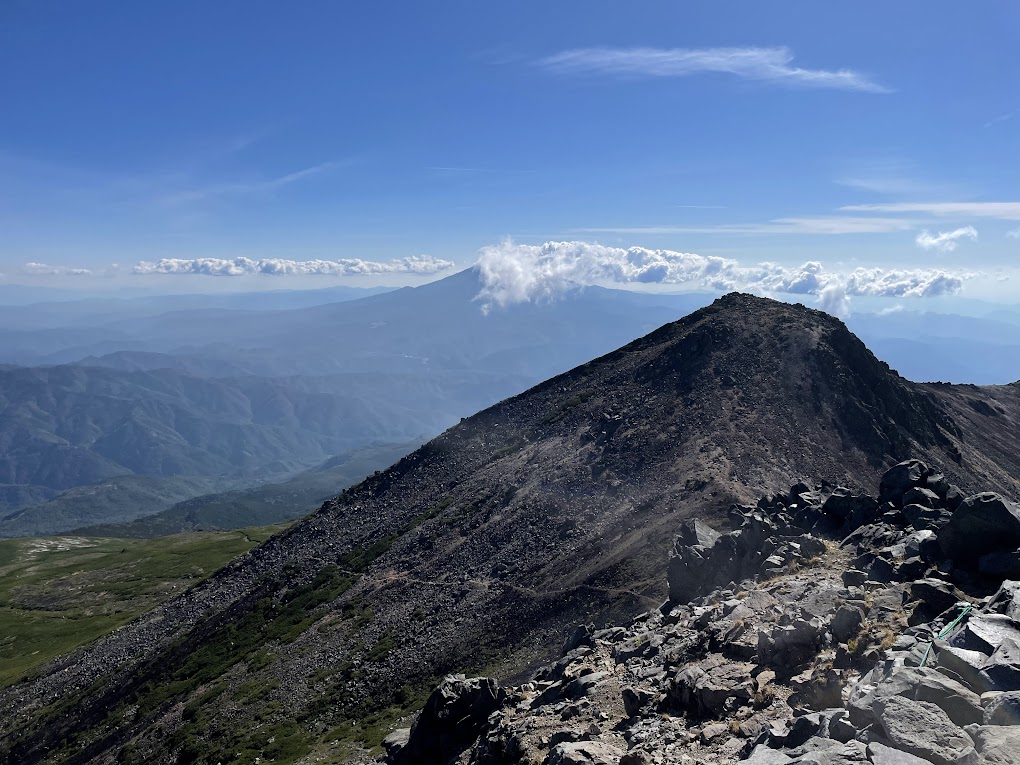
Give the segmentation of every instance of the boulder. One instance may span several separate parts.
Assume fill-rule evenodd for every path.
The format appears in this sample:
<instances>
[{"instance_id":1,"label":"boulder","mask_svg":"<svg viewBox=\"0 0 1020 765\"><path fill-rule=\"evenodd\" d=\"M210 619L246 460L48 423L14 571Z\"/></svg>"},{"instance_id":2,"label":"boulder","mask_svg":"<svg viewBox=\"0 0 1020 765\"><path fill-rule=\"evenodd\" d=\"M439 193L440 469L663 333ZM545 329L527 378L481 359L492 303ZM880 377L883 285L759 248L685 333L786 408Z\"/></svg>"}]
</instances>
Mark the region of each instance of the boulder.
<instances>
[{"instance_id":1,"label":"boulder","mask_svg":"<svg viewBox=\"0 0 1020 765\"><path fill-rule=\"evenodd\" d=\"M398 728L385 737L382 742L386 755L387 761L393 761L402 749L407 745L411 732L411 728Z\"/></svg>"},{"instance_id":2,"label":"boulder","mask_svg":"<svg viewBox=\"0 0 1020 765\"><path fill-rule=\"evenodd\" d=\"M980 673L989 690L1002 691L1020 690L1020 646L1015 641L1006 639L986 661Z\"/></svg>"},{"instance_id":3,"label":"boulder","mask_svg":"<svg viewBox=\"0 0 1020 765\"><path fill-rule=\"evenodd\" d=\"M872 742L867 745L867 753L873 765L932 765L929 761L915 755L888 746L877 742Z\"/></svg>"},{"instance_id":4,"label":"boulder","mask_svg":"<svg viewBox=\"0 0 1020 765\"><path fill-rule=\"evenodd\" d=\"M907 490L903 495L903 505L919 505L928 508L933 508L937 507L942 503L937 493L927 488L916 486Z\"/></svg>"},{"instance_id":5,"label":"boulder","mask_svg":"<svg viewBox=\"0 0 1020 765\"><path fill-rule=\"evenodd\" d=\"M965 497L961 489L952 484L948 488L944 497L946 504L951 511L955 511L963 502Z\"/></svg>"},{"instance_id":6,"label":"boulder","mask_svg":"<svg viewBox=\"0 0 1020 765\"><path fill-rule=\"evenodd\" d=\"M674 550L669 561L667 574L670 601L674 603L686 603L702 592L719 572L719 556L714 550L722 535L699 520L690 520L683 523L674 544Z\"/></svg>"},{"instance_id":7,"label":"boulder","mask_svg":"<svg viewBox=\"0 0 1020 765\"><path fill-rule=\"evenodd\" d=\"M594 625L576 625L573 630L569 633L565 639L561 649L561 655L565 655L582 646L589 646L593 644L592 635L594 629Z\"/></svg>"},{"instance_id":8,"label":"boulder","mask_svg":"<svg viewBox=\"0 0 1020 765\"><path fill-rule=\"evenodd\" d=\"M925 480L925 487L933 492L941 498L945 497L951 485L943 473L930 473Z\"/></svg>"},{"instance_id":9,"label":"boulder","mask_svg":"<svg viewBox=\"0 0 1020 765\"><path fill-rule=\"evenodd\" d=\"M912 503L904 505L902 512L905 519L914 529L936 531L947 525L952 518L952 514L948 509L932 507Z\"/></svg>"},{"instance_id":10,"label":"boulder","mask_svg":"<svg viewBox=\"0 0 1020 765\"><path fill-rule=\"evenodd\" d=\"M903 667L895 670L889 678L877 686L875 693L876 700L891 695L897 695L914 700L932 703L944 711L955 724L961 726L984 721L984 713L979 696L964 685L928 667Z\"/></svg>"},{"instance_id":11,"label":"boulder","mask_svg":"<svg viewBox=\"0 0 1020 765\"><path fill-rule=\"evenodd\" d=\"M736 662L730 662L706 668L693 664L688 665L679 671L669 682L669 699L694 717L716 716L725 711L732 711L748 703L753 696L753 684L749 672L750 666Z\"/></svg>"},{"instance_id":12,"label":"boulder","mask_svg":"<svg viewBox=\"0 0 1020 765\"><path fill-rule=\"evenodd\" d=\"M492 678L466 678L462 675L450 675L443 680L430 696L406 739L406 743L388 754L388 761L397 765L425 762L444 763L465 750L477 737L489 715L504 703L505 693Z\"/></svg>"},{"instance_id":13,"label":"boulder","mask_svg":"<svg viewBox=\"0 0 1020 765\"><path fill-rule=\"evenodd\" d=\"M822 505L822 512L826 515L842 521L853 518L861 519L854 526L864 522L865 518L869 519L873 517L879 503L873 498L864 494L858 494L845 487L837 487Z\"/></svg>"},{"instance_id":14,"label":"boulder","mask_svg":"<svg viewBox=\"0 0 1020 765\"><path fill-rule=\"evenodd\" d=\"M795 761L799 765L869 765L866 747L863 743L856 741L841 743L832 741L830 746L828 740L820 739L819 743L823 745L798 757Z\"/></svg>"},{"instance_id":15,"label":"boulder","mask_svg":"<svg viewBox=\"0 0 1020 765\"><path fill-rule=\"evenodd\" d=\"M657 698L649 691L631 686L625 686L621 692L625 711L629 718L638 715L644 709L652 704Z\"/></svg>"},{"instance_id":16,"label":"boulder","mask_svg":"<svg viewBox=\"0 0 1020 765\"><path fill-rule=\"evenodd\" d=\"M606 672L596 671L591 671L569 682L564 691L564 695L569 698L581 698L590 694L595 687L606 677Z\"/></svg>"},{"instance_id":17,"label":"boulder","mask_svg":"<svg viewBox=\"0 0 1020 765\"><path fill-rule=\"evenodd\" d=\"M832 667L816 667L812 670L807 670L789 679L789 685L795 692L787 702L792 706L820 710L832 709L842 705L843 675Z\"/></svg>"},{"instance_id":18,"label":"boulder","mask_svg":"<svg viewBox=\"0 0 1020 765\"><path fill-rule=\"evenodd\" d=\"M981 702L983 706L983 721L985 725L1020 725L1020 690L1004 692L991 692L981 695Z\"/></svg>"},{"instance_id":19,"label":"boulder","mask_svg":"<svg viewBox=\"0 0 1020 765\"><path fill-rule=\"evenodd\" d=\"M986 611L1003 614L1020 622L1020 581L1007 580L1002 583L985 608Z\"/></svg>"},{"instance_id":20,"label":"boulder","mask_svg":"<svg viewBox=\"0 0 1020 765\"><path fill-rule=\"evenodd\" d=\"M742 765L789 765L794 762L793 758L786 754L771 748L765 744L760 744L754 748L751 754L747 759L742 761Z\"/></svg>"},{"instance_id":21,"label":"boulder","mask_svg":"<svg viewBox=\"0 0 1020 765\"><path fill-rule=\"evenodd\" d=\"M757 662L764 666L771 665L784 674L791 674L798 668L816 655L824 636L824 630L821 622L817 617L809 619L795 619L791 624L776 626L770 631L760 631L758 639Z\"/></svg>"},{"instance_id":22,"label":"boulder","mask_svg":"<svg viewBox=\"0 0 1020 765\"><path fill-rule=\"evenodd\" d=\"M876 716L885 738L896 748L928 760L935 765L953 765L974 752L974 742L966 732L955 724L941 708L929 702L917 701L898 696L889 696L875 700Z\"/></svg>"},{"instance_id":23,"label":"boulder","mask_svg":"<svg viewBox=\"0 0 1020 765\"><path fill-rule=\"evenodd\" d=\"M980 756L979 765L1016 765L1020 760L1020 727L1006 726L976 726L968 726L968 732L974 741L977 752Z\"/></svg>"},{"instance_id":24,"label":"boulder","mask_svg":"<svg viewBox=\"0 0 1020 765\"><path fill-rule=\"evenodd\" d=\"M895 568L895 575L897 579L905 581L913 580L922 577L930 568L929 564L920 557L911 557L906 559Z\"/></svg>"},{"instance_id":25,"label":"boulder","mask_svg":"<svg viewBox=\"0 0 1020 765\"><path fill-rule=\"evenodd\" d=\"M929 471L924 463L916 459L910 459L896 465L885 472L882 477L880 483L879 502L892 502L898 507L902 507L904 494L911 489L924 484Z\"/></svg>"},{"instance_id":26,"label":"boulder","mask_svg":"<svg viewBox=\"0 0 1020 765\"><path fill-rule=\"evenodd\" d=\"M835 613L829 625L829 631L835 641L845 643L859 633L864 620L864 613L862 609L852 605L841 605Z\"/></svg>"},{"instance_id":27,"label":"boulder","mask_svg":"<svg viewBox=\"0 0 1020 765\"><path fill-rule=\"evenodd\" d=\"M956 648L980 652L990 656L1006 641L1020 644L1020 625L1009 617L999 614L989 614L971 613L967 620L948 637L946 642Z\"/></svg>"},{"instance_id":28,"label":"boulder","mask_svg":"<svg viewBox=\"0 0 1020 765\"><path fill-rule=\"evenodd\" d=\"M920 557L926 560L931 560L932 553L937 549L937 545L935 533L931 530L917 530L908 535L904 541L904 558Z\"/></svg>"},{"instance_id":29,"label":"boulder","mask_svg":"<svg viewBox=\"0 0 1020 765\"><path fill-rule=\"evenodd\" d=\"M996 579L1015 579L1020 577L1020 550L1011 551L995 552L984 554L978 561L978 569L983 575Z\"/></svg>"},{"instance_id":30,"label":"boulder","mask_svg":"<svg viewBox=\"0 0 1020 765\"><path fill-rule=\"evenodd\" d=\"M937 663L937 669L944 674L965 684L978 694L991 690L988 680L980 673L988 656L978 651L956 648L940 640L936 640L933 645Z\"/></svg>"},{"instance_id":31,"label":"boulder","mask_svg":"<svg viewBox=\"0 0 1020 765\"><path fill-rule=\"evenodd\" d=\"M972 563L987 553L1008 550L1016 550L1020 545L1020 505L1008 501L993 492L985 492L968 497L953 514L951 519L938 533L938 541L945 554L956 561Z\"/></svg>"},{"instance_id":32,"label":"boulder","mask_svg":"<svg viewBox=\"0 0 1020 765\"><path fill-rule=\"evenodd\" d=\"M867 572L855 569L848 569L841 574L842 583L848 587L861 587L867 580Z\"/></svg>"},{"instance_id":33,"label":"boulder","mask_svg":"<svg viewBox=\"0 0 1020 765\"><path fill-rule=\"evenodd\" d=\"M708 548L714 545L722 534L716 531L699 519L684 521L676 538L675 545L688 547L697 546Z\"/></svg>"},{"instance_id":34,"label":"boulder","mask_svg":"<svg viewBox=\"0 0 1020 765\"><path fill-rule=\"evenodd\" d=\"M792 541L799 546L801 558L811 558L823 555L827 549L824 543L816 537L810 534L806 534L795 537Z\"/></svg>"},{"instance_id":35,"label":"boulder","mask_svg":"<svg viewBox=\"0 0 1020 765\"><path fill-rule=\"evenodd\" d=\"M936 616L944 612L958 603L961 595L951 584L938 579L920 579L912 582L908 587L909 601L919 601L924 604L926 610L930 616Z\"/></svg>"},{"instance_id":36,"label":"boulder","mask_svg":"<svg viewBox=\"0 0 1020 765\"><path fill-rule=\"evenodd\" d=\"M711 723L703 727L700 734L700 739L703 744L707 744L716 739L728 733L729 729L728 724L721 723Z\"/></svg>"},{"instance_id":37,"label":"boulder","mask_svg":"<svg viewBox=\"0 0 1020 765\"><path fill-rule=\"evenodd\" d=\"M545 762L549 765L619 765L624 752L618 748L604 742L592 741L580 741L576 742L559 743L551 749Z\"/></svg>"}]
</instances>

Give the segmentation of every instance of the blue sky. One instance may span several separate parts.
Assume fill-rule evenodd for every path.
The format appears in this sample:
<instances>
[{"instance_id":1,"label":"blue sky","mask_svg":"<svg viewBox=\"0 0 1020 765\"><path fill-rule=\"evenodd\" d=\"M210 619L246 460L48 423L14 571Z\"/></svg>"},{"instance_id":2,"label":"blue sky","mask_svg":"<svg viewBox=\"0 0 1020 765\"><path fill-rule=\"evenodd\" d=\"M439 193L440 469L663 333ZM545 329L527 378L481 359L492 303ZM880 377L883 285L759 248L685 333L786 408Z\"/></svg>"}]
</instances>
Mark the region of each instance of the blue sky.
<instances>
[{"instance_id":1,"label":"blue sky","mask_svg":"<svg viewBox=\"0 0 1020 765\"><path fill-rule=\"evenodd\" d=\"M821 260L829 271L871 267L967 272L967 292L1010 297L1020 254L1020 91L1020 6L1010 3L902 2L898 3L740 2L443 2L398 4L314 2L64 2L9 0L0 6L0 265L6 279L72 279L71 268L125 279L138 261L246 258L290 262L352 260L386 264L359 280L421 280L444 265L473 263L480 249L509 237L524 246L568 240L696 253L749 266L766 260L790 267Z\"/></svg>"}]
</instances>

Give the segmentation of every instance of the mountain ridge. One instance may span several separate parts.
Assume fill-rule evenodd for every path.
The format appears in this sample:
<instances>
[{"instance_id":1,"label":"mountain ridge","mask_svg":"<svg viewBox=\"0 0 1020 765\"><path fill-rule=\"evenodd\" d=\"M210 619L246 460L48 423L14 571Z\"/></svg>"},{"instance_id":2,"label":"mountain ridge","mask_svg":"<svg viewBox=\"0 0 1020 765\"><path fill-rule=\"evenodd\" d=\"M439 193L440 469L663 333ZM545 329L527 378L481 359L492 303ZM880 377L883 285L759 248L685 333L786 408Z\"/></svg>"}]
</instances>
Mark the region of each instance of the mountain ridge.
<instances>
[{"instance_id":1,"label":"mountain ridge","mask_svg":"<svg viewBox=\"0 0 1020 765\"><path fill-rule=\"evenodd\" d=\"M0 693L0 707L12 717L0 733L9 742L17 725L22 733L10 745L23 762L42 761L47 747L61 740L88 746L51 762L109 761L119 750L150 758L170 751L190 729L181 715L184 702L198 703L202 678L211 673L225 693L203 739L210 753L230 738L228 719L256 714L236 693L243 682L276 682L271 697L279 722L304 720L293 736L375 714L400 701L400 688L425 687L446 670L487 668L509 678L540 661L570 622L619 620L661 600L665 544L682 520L695 516L722 525L725 506L784 488L806 475L853 487L871 485L889 464L918 454L966 490L980 486L1020 495L1017 423L1020 419L1020 392L1012 385L990 390L909 383L880 362L834 317L806 308L735 293L619 349L467 418L412 454L325 504L321 510L222 570L201 585L77 655L56 661L42 677ZM38 712L40 706L62 697L76 712ZM237 653L216 662L210 658L230 635ZM986 401L1002 413L988 417L965 401ZM284 606L296 602L311 605L295 623ZM181 689L170 700L153 694L160 686ZM130 708L150 710L129 721L118 711ZM109 711L124 724L112 729L102 721ZM275 657L265 666L256 658L265 648ZM290 632L307 619L318 627ZM207 664L184 662L197 651Z\"/></svg>"}]
</instances>

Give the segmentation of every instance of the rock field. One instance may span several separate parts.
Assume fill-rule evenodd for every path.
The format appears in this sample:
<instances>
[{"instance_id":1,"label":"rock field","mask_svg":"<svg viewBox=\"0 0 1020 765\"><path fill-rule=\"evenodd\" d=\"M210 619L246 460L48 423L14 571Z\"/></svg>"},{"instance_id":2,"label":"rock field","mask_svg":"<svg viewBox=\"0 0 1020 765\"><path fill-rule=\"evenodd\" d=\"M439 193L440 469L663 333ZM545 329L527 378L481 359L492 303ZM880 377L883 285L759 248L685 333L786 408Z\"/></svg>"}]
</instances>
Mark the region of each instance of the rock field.
<instances>
[{"instance_id":1,"label":"rock field","mask_svg":"<svg viewBox=\"0 0 1020 765\"><path fill-rule=\"evenodd\" d=\"M739 762L760 765L871 763L875 765L1017 765L1020 756L1020 506L990 492L967 496L915 459L886 471L876 499L841 487L794 485L788 494L762 498L755 507L733 507L730 531L722 533L696 520L682 524L668 568L669 600L626 625L597 630L581 624L566 637L561 658L521 685L501 688L494 679L448 676L434 692L412 728L397 729L385 742L391 765L418 763L585 765L708 765Z\"/></svg>"}]
</instances>

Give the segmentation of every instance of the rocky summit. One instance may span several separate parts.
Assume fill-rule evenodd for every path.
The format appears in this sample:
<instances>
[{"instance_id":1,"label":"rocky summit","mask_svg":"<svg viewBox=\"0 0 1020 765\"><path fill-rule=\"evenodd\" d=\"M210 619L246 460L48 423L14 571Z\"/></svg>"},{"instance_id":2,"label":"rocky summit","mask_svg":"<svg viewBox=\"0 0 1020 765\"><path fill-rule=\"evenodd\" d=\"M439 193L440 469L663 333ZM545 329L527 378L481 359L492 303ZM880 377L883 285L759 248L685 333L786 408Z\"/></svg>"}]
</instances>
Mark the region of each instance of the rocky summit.
<instances>
[{"instance_id":1,"label":"rocky summit","mask_svg":"<svg viewBox=\"0 0 1020 765\"><path fill-rule=\"evenodd\" d=\"M842 487L798 483L786 494L763 497L756 505L731 507L732 532L718 533L698 520L685 522L676 538L667 571L670 599L622 626L579 625L567 634L560 657L524 683L501 688L492 678L447 677L433 693L412 728L398 729L386 739L386 762L396 765L425 762L470 765L708 765L743 762L753 765L954 765L1016 765L1020 758L1020 506L992 492L962 497L958 489L917 459L896 465L883 476L877 498Z\"/></svg>"},{"instance_id":2,"label":"rocky summit","mask_svg":"<svg viewBox=\"0 0 1020 765\"><path fill-rule=\"evenodd\" d=\"M19 763L343 762L370 759L400 719L414 713L455 725L435 741L408 739L406 756L428 762L472 737L482 724L464 710L497 710L504 723L483 732L470 757L498 748L499 734L561 760L597 746L625 752L641 739L669 748L693 731L684 718L650 718L625 741L624 733L556 741L514 734L515 711L534 694L550 701L536 707L534 720L547 720L594 694L607 694L603 714L656 707L662 682L672 682L671 702L709 720L726 704L726 721L696 728L709 748L737 739L717 727L764 706L766 696L824 688L800 668L785 687L768 681L831 649L834 663L876 659L903 608L896 590L866 585L896 576L916 583L930 580L931 533L978 574L1010 570L1012 550L953 547L1006 523L1009 507L974 492L1020 497L1020 385L984 387L911 383L878 360L837 318L804 307L734 293L615 351L468 418L418 450L327 503L314 514L137 620L0 693L0 758ZM458 681L430 702L434 685L449 672L522 681L553 657L574 624L596 625L572 634L567 656L526 691ZM784 576L693 606L715 588L770 572ZM839 596L844 652L835 650L826 622ZM664 680L646 651L689 672ZM847 596L833 595L845 568L853 572ZM647 677L623 675L632 662L648 662ZM644 612L643 625L599 632ZM605 732L625 718L590 721ZM841 548L822 541L858 534ZM941 580L914 587L941 594ZM766 498L754 511L727 511ZM667 596L675 605L664 613L656 610ZM856 634L857 608L866 633Z\"/></svg>"}]
</instances>

